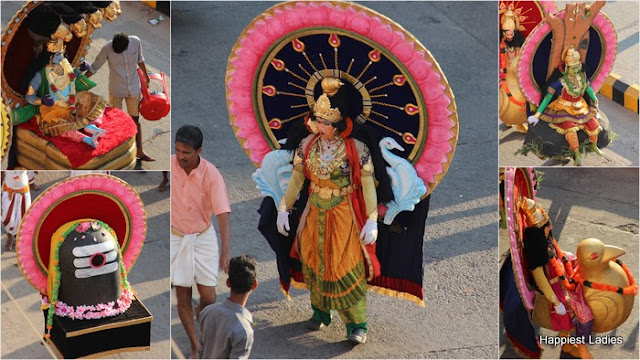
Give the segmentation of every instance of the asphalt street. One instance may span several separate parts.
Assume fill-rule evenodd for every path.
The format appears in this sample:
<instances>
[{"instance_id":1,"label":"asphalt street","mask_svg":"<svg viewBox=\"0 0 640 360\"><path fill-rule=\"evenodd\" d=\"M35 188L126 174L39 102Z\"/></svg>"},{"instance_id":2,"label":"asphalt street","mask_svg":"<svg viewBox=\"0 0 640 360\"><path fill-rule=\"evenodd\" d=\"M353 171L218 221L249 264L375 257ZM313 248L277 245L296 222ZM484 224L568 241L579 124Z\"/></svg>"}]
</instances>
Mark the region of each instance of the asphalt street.
<instances>
[{"instance_id":1,"label":"asphalt street","mask_svg":"<svg viewBox=\"0 0 640 360\"><path fill-rule=\"evenodd\" d=\"M153 316L151 328L151 350L142 352L127 352L109 356L115 358L146 358L151 359L168 358L170 350L170 316L168 310L170 286L169 273L169 248L168 235L170 227L170 208L169 191L159 192L157 187L162 178L161 172L143 172L122 171L111 173L130 184L139 194L144 204L147 215L147 236L142 251L128 277L129 282L140 300L149 310ZM2 292L1 296L2 332L1 351L0 356L5 359L53 358L48 348L42 345L43 318L40 309L41 297L24 277L18 266L15 250L3 251L1 261ZM39 191L31 191L32 200L53 184L69 176L69 171L50 171L39 173L36 177L36 182L40 187ZM3 247L6 240L6 235L2 234Z\"/></svg>"},{"instance_id":2,"label":"asphalt street","mask_svg":"<svg viewBox=\"0 0 640 360\"><path fill-rule=\"evenodd\" d=\"M140 2L134 2L122 1L121 5L123 13L112 23L103 20L103 26L95 31L93 41L86 57L87 61L91 63L95 58L104 44L112 38L115 33L122 32L140 37L142 43L146 66L148 71L154 73L164 72L166 76L168 89L171 89L170 42L170 18L163 14L166 19L153 27L147 20L157 18L162 14ZM135 165L137 170L169 170L170 124L170 112L169 115L157 121L147 121L141 116L141 122L143 138L143 149L149 155L156 158L155 162L139 162ZM109 100L108 86L109 78L108 65L106 63L91 79L98 84L92 91ZM24 2L16 1L2 1L0 27L4 30L6 25L18 10L23 6ZM151 81L150 91L162 91L162 87L159 81Z\"/></svg>"},{"instance_id":3,"label":"asphalt street","mask_svg":"<svg viewBox=\"0 0 640 360\"><path fill-rule=\"evenodd\" d=\"M547 212L553 225L553 233L562 249L575 254L577 244L585 238L594 237L602 240L605 244L618 246L626 250L626 254L619 258L629 267L636 280L639 274L638 223L638 168L623 169L573 168L562 169L552 168L541 168L542 178L536 195L539 202ZM625 358L630 359L638 357L638 333L639 329L638 316L638 301L636 297L634 309L627 320L619 327L611 332L597 335L621 336L625 342L620 345L591 345L590 350L594 358ZM505 337L501 317L500 342L500 358L519 357ZM543 358L560 358L560 348L549 345L543 345ZM504 254L509 251L508 231L500 229L500 253ZM549 336L557 336L552 330L538 329L539 333Z\"/></svg>"},{"instance_id":4,"label":"asphalt street","mask_svg":"<svg viewBox=\"0 0 640 360\"><path fill-rule=\"evenodd\" d=\"M638 115L618 104L598 94L601 110L606 114L617 137L604 151L604 157L589 153L583 157L582 166L589 167L594 166L598 167L603 166L612 167L639 166L639 138ZM638 14L640 4L636 1L608 1L602 9L603 13L610 19L617 33L618 51L612 72L621 76L621 80L628 85L638 84L639 43L639 22ZM526 156L515 154L523 145L525 135L512 128L508 128L504 123L499 122L499 134L500 139L499 162L501 166L573 166L573 161L568 159L564 160L542 159L531 153ZM557 1L558 8L563 10L567 1Z\"/></svg>"},{"instance_id":5,"label":"asphalt street","mask_svg":"<svg viewBox=\"0 0 640 360\"><path fill-rule=\"evenodd\" d=\"M254 315L255 340L251 356L257 358L433 358L437 357L494 358L498 356L497 337L498 332L496 212L497 204L497 133L494 126L497 115L497 94L495 90L497 77L498 29L491 25L497 20L497 5L486 2L367 2L363 4L391 18L418 37L439 63L455 94L460 122L460 133L456 153L447 174L432 196L424 243L425 281L425 309L406 301L370 293L367 299L370 329L367 344L355 348L347 343L343 326L338 320L322 332L308 333L303 324L311 315L308 292L294 289L288 302L280 292L274 254L257 230L258 218L257 210L262 200L250 176L256 170L242 150L230 126L226 105L224 79L228 56L237 38L250 21L273 4L261 2L174 2L172 16L172 61L174 65L173 98L173 132L184 124L197 124L204 130L205 140L202 155L216 165L225 178L232 207L231 221L232 233L231 248L232 256L247 253L259 259L259 287L249 300L248 308ZM189 356L189 344L175 309L175 293L172 292L172 317L173 357ZM228 289L221 285L217 289L219 302L228 295ZM224 274L218 284L224 284Z\"/></svg>"}]
</instances>

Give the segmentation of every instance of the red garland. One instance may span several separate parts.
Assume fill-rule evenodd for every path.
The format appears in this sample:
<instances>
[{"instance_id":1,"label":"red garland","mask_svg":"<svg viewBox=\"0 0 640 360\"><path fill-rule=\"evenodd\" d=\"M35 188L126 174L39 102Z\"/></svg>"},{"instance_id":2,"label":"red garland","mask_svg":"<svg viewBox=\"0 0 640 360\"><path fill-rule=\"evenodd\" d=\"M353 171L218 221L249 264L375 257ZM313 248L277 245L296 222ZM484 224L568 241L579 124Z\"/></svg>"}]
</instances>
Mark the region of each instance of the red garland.
<instances>
[{"instance_id":1,"label":"red garland","mask_svg":"<svg viewBox=\"0 0 640 360\"><path fill-rule=\"evenodd\" d=\"M633 294L636 297L638 293L638 286L633 275L627 265L617 259L612 260L622 267L630 284L623 288L618 287L611 285L592 282L583 279L582 275L579 268L576 272L572 264L565 256L563 252L559 247L555 239L552 239L553 244L557 254L562 260L564 264L564 268L560 265L555 257L551 259L551 264L555 271L557 276L559 276L567 290L574 291L578 283L591 288L602 291L616 292L625 295Z\"/></svg>"}]
</instances>

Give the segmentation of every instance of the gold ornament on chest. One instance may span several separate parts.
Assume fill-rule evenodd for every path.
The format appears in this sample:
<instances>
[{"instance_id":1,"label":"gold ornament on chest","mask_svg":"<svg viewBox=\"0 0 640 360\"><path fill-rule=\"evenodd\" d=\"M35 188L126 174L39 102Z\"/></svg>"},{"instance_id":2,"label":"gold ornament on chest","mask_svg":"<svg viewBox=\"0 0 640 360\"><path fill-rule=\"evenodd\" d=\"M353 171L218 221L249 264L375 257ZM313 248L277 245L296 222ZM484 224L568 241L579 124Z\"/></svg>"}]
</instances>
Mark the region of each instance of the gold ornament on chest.
<instances>
[{"instance_id":1,"label":"gold ornament on chest","mask_svg":"<svg viewBox=\"0 0 640 360\"><path fill-rule=\"evenodd\" d=\"M309 156L306 163L310 171L320 179L329 179L331 174L334 171L343 165L346 160L346 150L344 142L339 138L327 141L320 139L313 144L309 152Z\"/></svg>"}]
</instances>

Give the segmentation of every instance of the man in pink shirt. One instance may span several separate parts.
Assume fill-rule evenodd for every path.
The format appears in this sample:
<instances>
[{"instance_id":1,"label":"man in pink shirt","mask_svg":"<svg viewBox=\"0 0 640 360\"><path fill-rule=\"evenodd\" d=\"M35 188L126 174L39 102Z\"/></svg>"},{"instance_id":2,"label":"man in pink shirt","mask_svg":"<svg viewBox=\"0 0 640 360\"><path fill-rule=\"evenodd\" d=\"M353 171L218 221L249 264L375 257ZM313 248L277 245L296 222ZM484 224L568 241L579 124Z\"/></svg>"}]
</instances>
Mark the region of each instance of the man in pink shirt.
<instances>
[{"instance_id":1,"label":"man in pink shirt","mask_svg":"<svg viewBox=\"0 0 640 360\"><path fill-rule=\"evenodd\" d=\"M192 287L195 281L201 300L195 310L196 319L201 309L216 302L216 287L219 268L227 274L230 258L230 207L225 184L221 175L214 165L201 157L203 137L200 128L190 125L184 125L177 130L175 140L175 154L171 159L171 228L171 280L176 289L178 314L191 343L192 358L198 357L199 343L196 333L192 303ZM219 230L221 238L221 250L218 252L218 240L211 220L214 213L218 219Z\"/></svg>"}]
</instances>

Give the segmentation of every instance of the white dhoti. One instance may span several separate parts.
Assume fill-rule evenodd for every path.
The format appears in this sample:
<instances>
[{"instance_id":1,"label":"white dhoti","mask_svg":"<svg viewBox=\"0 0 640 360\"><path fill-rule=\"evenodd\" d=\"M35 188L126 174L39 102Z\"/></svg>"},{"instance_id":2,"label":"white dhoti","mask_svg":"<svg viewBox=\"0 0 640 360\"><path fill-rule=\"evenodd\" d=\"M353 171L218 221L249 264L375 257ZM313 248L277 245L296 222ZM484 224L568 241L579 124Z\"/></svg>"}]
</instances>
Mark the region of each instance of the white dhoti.
<instances>
[{"instance_id":1,"label":"white dhoti","mask_svg":"<svg viewBox=\"0 0 640 360\"><path fill-rule=\"evenodd\" d=\"M5 181L3 185L1 201L2 206L1 215L2 223L7 232L15 237L21 222L24 215L31 204L31 196L29 190L29 181L26 171L5 171Z\"/></svg>"},{"instance_id":2,"label":"white dhoti","mask_svg":"<svg viewBox=\"0 0 640 360\"><path fill-rule=\"evenodd\" d=\"M210 286L215 286L217 283L217 278L219 270L219 251L217 237L212 225L208 229L201 233L189 234L181 234L173 229L171 233L170 267L172 284L176 286L191 287L194 282L201 285Z\"/></svg>"}]
</instances>

